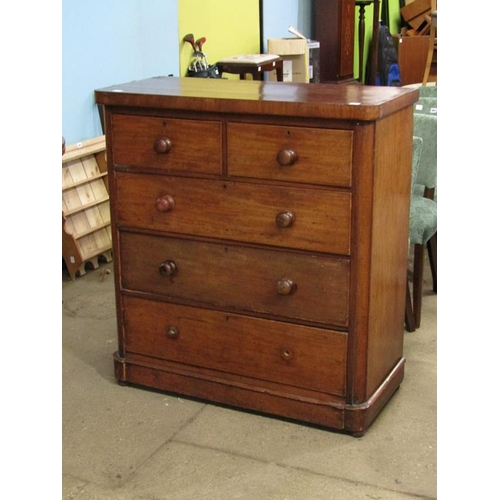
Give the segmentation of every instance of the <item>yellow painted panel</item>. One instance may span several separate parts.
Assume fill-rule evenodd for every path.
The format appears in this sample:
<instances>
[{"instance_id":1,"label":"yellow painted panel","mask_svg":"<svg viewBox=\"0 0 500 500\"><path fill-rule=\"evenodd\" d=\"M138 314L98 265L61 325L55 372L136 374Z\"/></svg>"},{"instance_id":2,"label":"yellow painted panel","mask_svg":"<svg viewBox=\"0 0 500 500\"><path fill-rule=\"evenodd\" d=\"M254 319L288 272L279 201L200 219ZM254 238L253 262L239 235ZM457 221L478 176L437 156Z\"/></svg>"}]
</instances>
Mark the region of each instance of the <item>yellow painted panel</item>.
<instances>
[{"instance_id":1,"label":"yellow painted panel","mask_svg":"<svg viewBox=\"0 0 500 500\"><path fill-rule=\"evenodd\" d=\"M259 0L178 0L179 52L179 75L184 77L193 57L193 50L190 44L183 41L185 34L193 33L195 41L203 36L207 39L202 48L207 57L209 64L213 64L222 59L241 54L251 54L260 53ZM238 78L237 75L224 74L224 77L233 78Z\"/></svg>"}]
</instances>

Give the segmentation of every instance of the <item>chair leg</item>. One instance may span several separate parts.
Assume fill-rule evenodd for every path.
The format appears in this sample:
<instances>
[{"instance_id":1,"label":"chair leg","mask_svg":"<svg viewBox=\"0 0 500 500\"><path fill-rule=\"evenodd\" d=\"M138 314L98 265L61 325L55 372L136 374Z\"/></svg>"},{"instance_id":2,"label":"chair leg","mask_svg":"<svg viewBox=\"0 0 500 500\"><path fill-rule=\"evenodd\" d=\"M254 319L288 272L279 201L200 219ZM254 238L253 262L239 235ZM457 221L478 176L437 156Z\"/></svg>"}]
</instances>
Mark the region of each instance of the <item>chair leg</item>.
<instances>
[{"instance_id":1,"label":"chair leg","mask_svg":"<svg viewBox=\"0 0 500 500\"><path fill-rule=\"evenodd\" d=\"M433 291L437 294L437 231L427 243L427 248L429 260L433 283Z\"/></svg>"},{"instance_id":2,"label":"chair leg","mask_svg":"<svg viewBox=\"0 0 500 500\"><path fill-rule=\"evenodd\" d=\"M407 278L406 296L405 317L405 327L408 332L415 332L415 320L411 300L409 281Z\"/></svg>"},{"instance_id":3,"label":"chair leg","mask_svg":"<svg viewBox=\"0 0 500 500\"><path fill-rule=\"evenodd\" d=\"M424 252L424 245L415 244L414 247L413 280L413 309L415 321L415 327L418 328L420 327L422 300L423 276Z\"/></svg>"},{"instance_id":4,"label":"chair leg","mask_svg":"<svg viewBox=\"0 0 500 500\"><path fill-rule=\"evenodd\" d=\"M436 26L432 23L429 36L429 44L427 57L422 83L423 87L427 85L430 75L430 71L431 69L433 56L436 49L436 30L437 32Z\"/></svg>"}]
</instances>

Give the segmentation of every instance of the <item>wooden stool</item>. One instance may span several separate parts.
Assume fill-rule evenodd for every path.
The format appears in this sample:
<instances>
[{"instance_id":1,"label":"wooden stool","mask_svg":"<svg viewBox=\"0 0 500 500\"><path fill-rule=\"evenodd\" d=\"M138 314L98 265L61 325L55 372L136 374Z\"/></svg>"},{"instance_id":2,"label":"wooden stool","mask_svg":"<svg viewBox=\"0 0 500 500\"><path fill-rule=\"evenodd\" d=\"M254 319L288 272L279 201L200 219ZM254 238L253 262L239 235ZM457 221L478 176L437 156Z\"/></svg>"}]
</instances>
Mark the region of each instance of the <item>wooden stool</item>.
<instances>
[{"instance_id":1,"label":"wooden stool","mask_svg":"<svg viewBox=\"0 0 500 500\"><path fill-rule=\"evenodd\" d=\"M433 63L434 57L435 52L437 52L437 9L431 12L431 24L429 36L429 45L426 64L423 78L422 83L423 86L426 86L429 80L430 72ZM437 70L436 72L436 84L437 82Z\"/></svg>"},{"instance_id":2,"label":"wooden stool","mask_svg":"<svg viewBox=\"0 0 500 500\"><path fill-rule=\"evenodd\" d=\"M239 60L229 61L225 60L217 62L216 65L220 74L224 73L236 74L240 75L240 80L244 80L246 74L251 74L254 80L262 80L263 72L276 70L277 77L277 81L282 82L283 80L283 59L279 57L271 60L260 62L244 61L243 59Z\"/></svg>"}]
</instances>

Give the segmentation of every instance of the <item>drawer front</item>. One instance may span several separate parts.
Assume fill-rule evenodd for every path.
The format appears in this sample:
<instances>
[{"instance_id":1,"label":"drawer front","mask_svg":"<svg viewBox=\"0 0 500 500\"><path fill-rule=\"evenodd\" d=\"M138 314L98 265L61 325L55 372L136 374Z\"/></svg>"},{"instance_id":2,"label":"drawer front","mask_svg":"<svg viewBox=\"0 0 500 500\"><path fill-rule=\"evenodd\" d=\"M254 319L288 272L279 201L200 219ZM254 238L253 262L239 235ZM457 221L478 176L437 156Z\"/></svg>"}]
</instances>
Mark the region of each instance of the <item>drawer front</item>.
<instances>
[{"instance_id":1,"label":"drawer front","mask_svg":"<svg viewBox=\"0 0 500 500\"><path fill-rule=\"evenodd\" d=\"M197 241L182 239L122 232L120 236L120 246L122 287L129 290L149 292L172 298L187 300L220 308L274 315L289 319L308 321L345 327L348 321L348 303L349 259L342 257L331 257Z\"/></svg>"},{"instance_id":2,"label":"drawer front","mask_svg":"<svg viewBox=\"0 0 500 500\"><path fill-rule=\"evenodd\" d=\"M212 311L124 296L125 347L127 351L176 362L289 385L341 396L345 396L346 346L347 334L329 330Z\"/></svg>"},{"instance_id":3,"label":"drawer front","mask_svg":"<svg viewBox=\"0 0 500 500\"><path fill-rule=\"evenodd\" d=\"M311 128L260 125L237 123L228 123L227 129L228 145L228 171L230 175L286 181L332 185L350 188L352 181L352 165L353 131Z\"/></svg>"},{"instance_id":4,"label":"drawer front","mask_svg":"<svg viewBox=\"0 0 500 500\"><path fill-rule=\"evenodd\" d=\"M116 177L117 193L116 211L118 224L141 228L263 244L291 248L348 255L350 250L351 193L328 190L295 188L282 186L258 185L242 182L221 181L201 179L189 179L163 176L117 173Z\"/></svg>"},{"instance_id":5,"label":"drawer front","mask_svg":"<svg viewBox=\"0 0 500 500\"><path fill-rule=\"evenodd\" d=\"M113 157L115 166L145 167L168 172L187 172L213 174L220 175L222 171L222 131L221 123L216 121L203 121L114 114L112 118Z\"/></svg>"}]
</instances>

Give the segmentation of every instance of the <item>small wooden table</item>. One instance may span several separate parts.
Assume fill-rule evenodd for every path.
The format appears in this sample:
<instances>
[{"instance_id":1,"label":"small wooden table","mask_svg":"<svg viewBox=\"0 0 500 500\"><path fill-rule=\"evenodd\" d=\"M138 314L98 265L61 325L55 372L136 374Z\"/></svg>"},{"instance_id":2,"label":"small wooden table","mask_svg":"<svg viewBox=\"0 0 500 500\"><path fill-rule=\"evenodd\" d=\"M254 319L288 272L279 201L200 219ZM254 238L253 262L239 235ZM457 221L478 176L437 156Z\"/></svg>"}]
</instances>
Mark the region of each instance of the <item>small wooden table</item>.
<instances>
[{"instance_id":1,"label":"small wooden table","mask_svg":"<svg viewBox=\"0 0 500 500\"><path fill-rule=\"evenodd\" d=\"M263 72L276 70L277 77L277 81L282 82L283 80L283 58L277 58L272 60L258 63L250 62L232 62L220 61L216 63L216 65L220 74L224 73L236 74L240 74L240 80L244 80L246 74L251 74L254 80L261 80Z\"/></svg>"}]
</instances>

